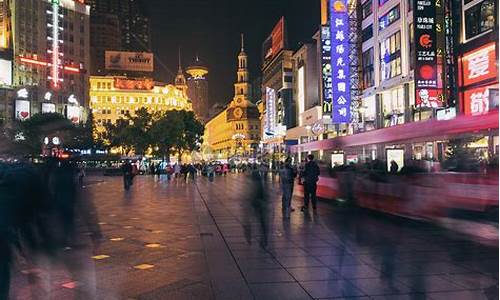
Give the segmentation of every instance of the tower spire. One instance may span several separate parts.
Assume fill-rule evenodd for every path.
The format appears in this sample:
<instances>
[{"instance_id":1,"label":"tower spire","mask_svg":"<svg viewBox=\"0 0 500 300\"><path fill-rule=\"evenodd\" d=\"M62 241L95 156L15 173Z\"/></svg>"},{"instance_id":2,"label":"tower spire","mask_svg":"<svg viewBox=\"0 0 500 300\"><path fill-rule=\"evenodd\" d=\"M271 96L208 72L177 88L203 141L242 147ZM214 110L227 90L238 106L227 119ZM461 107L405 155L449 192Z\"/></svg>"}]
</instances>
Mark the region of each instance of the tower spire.
<instances>
[{"instance_id":1,"label":"tower spire","mask_svg":"<svg viewBox=\"0 0 500 300\"><path fill-rule=\"evenodd\" d=\"M241 52L244 52L244 35L245 34L241 33Z\"/></svg>"},{"instance_id":2,"label":"tower spire","mask_svg":"<svg viewBox=\"0 0 500 300\"><path fill-rule=\"evenodd\" d=\"M181 61L181 50L179 45L178 52L178 72L180 73L182 72Z\"/></svg>"}]
</instances>

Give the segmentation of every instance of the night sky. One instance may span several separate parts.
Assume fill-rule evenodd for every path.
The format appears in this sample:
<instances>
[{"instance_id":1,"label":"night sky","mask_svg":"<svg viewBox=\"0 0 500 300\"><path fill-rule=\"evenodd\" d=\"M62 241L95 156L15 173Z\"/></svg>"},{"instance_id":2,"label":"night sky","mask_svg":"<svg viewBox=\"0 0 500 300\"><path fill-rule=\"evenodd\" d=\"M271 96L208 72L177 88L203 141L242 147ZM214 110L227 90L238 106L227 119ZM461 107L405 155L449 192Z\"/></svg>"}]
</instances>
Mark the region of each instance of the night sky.
<instances>
[{"instance_id":1,"label":"night sky","mask_svg":"<svg viewBox=\"0 0 500 300\"><path fill-rule=\"evenodd\" d=\"M182 56L182 63L184 68L193 61L196 53L209 69L209 83L210 105L217 102L225 104L229 102L233 95L233 83L236 77L237 54L240 48L240 32L245 33L245 50L249 57L250 75L251 79L260 75L261 53L261 45L281 16L285 17L289 48L295 51L300 42L311 40L313 33L318 29L320 18L320 0L250 0L246 1L236 0L143 0L146 11L151 20L153 51L155 55L155 79L171 83L177 71L177 52L180 45Z\"/></svg>"}]
</instances>

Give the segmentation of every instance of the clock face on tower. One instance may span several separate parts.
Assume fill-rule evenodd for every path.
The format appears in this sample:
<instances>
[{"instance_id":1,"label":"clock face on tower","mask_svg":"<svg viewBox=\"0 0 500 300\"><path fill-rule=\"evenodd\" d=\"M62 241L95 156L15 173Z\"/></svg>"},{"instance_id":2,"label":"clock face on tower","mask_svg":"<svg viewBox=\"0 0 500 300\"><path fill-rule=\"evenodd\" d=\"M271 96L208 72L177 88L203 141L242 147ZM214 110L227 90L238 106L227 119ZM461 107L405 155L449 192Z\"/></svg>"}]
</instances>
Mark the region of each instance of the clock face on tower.
<instances>
[{"instance_id":1,"label":"clock face on tower","mask_svg":"<svg viewBox=\"0 0 500 300\"><path fill-rule=\"evenodd\" d=\"M240 108L238 107L234 109L233 114L236 119L240 119L241 118L243 114L243 110Z\"/></svg>"}]
</instances>

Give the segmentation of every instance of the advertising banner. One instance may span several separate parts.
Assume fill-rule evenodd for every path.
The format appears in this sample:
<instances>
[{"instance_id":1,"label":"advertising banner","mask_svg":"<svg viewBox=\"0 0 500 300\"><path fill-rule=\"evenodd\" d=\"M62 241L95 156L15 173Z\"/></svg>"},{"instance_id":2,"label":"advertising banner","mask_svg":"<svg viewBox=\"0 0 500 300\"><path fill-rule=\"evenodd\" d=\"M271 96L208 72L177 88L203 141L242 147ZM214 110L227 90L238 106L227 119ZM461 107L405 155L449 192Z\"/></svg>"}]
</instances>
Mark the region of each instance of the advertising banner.
<instances>
[{"instance_id":1,"label":"advertising banner","mask_svg":"<svg viewBox=\"0 0 500 300\"><path fill-rule=\"evenodd\" d=\"M349 54L349 17L348 13L347 0L332 0L330 7L330 28L331 50L332 80L332 122L337 124L344 123L349 123L351 119L351 113L350 109L351 101L350 75Z\"/></svg>"},{"instance_id":2,"label":"advertising banner","mask_svg":"<svg viewBox=\"0 0 500 300\"><path fill-rule=\"evenodd\" d=\"M44 113L55 113L56 111L56 105L53 103L42 103L41 106L41 112Z\"/></svg>"},{"instance_id":3,"label":"advertising banner","mask_svg":"<svg viewBox=\"0 0 500 300\"><path fill-rule=\"evenodd\" d=\"M416 107L439 107L443 105L443 97L442 78L441 80L444 52L443 46L438 44L444 43L444 25L442 1L412 0L415 1L413 16L414 14L415 60L415 79Z\"/></svg>"},{"instance_id":4,"label":"advertising banner","mask_svg":"<svg viewBox=\"0 0 500 300\"><path fill-rule=\"evenodd\" d=\"M267 87L266 88L266 92L265 96L266 102L266 112L265 127L264 132L267 137L272 137L275 135L276 123L276 111L275 107L276 103L276 93L274 89Z\"/></svg>"},{"instance_id":5,"label":"advertising banner","mask_svg":"<svg viewBox=\"0 0 500 300\"><path fill-rule=\"evenodd\" d=\"M30 101L26 100L19 100L19 99L15 101L15 118L19 120L23 121L29 118L30 116Z\"/></svg>"},{"instance_id":6,"label":"advertising banner","mask_svg":"<svg viewBox=\"0 0 500 300\"><path fill-rule=\"evenodd\" d=\"M274 58L285 46L285 34L284 21L284 17L281 17L280 19L273 29L271 33L268 37L264 42L262 48L262 52L263 64L264 66Z\"/></svg>"},{"instance_id":7,"label":"advertising banner","mask_svg":"<svg viewBox=\"0 0 500 300\"><path fill-rule=\"evenodd\" d=\"M466 90L463 94L464 100L464 113L471 115L479 115L484 114L488 112L492 109L498 106L498 85L490 86L474 88Z\"/></svg>"},{"instance_id":8,"label":"advertising banner","mask_svg":"<svg viewBox=\"0 0 500 300\"><path fill-rule=\"evenodd\" d=\"M498 75L496 64L496 49L495 44L496 43L492 42L467 53L462 57L462 69L463 79L462 86L466 86L490 79L496 78Z\"/></svg>"},{"instance_id":9,"label":"advertising banner","mask_svg":"<svg viewBox=\"0 0 500 300\"><path fill-rule=\"evenodd\" d=\"M66 111L66 116L68 120L69 120L74 124L76 124L80 123L81 115L81 111L80 106L68 105L67 104Z\"/></svg>"},{"instance_id":10,"label":"advertising banner","mask_svg":"<svg viewBox=\"0 0 500 300\"><path fill-rule=\"evenodd\" d=\"M0 86L11 86L12 84L12 61L3 59L0 58Z\"/></svg>"},{"instance_id":11,"label":"advertising banner","mask_svg":"<svg viewBox=\"0 0 500 300\"><path fill-rule=\"evenodd\" d=\"M322 88L323 104L322 102L323 115L332 115L332 68L331 49L330 28L327 26L321 26L321 66L322 84Z\"/></svg>"},{"instance_id":12,"label":"advertising banner","mask_svg":"<svg viewBox=\"0 0 500 300\"><path fill-rule=\"evenodd\" d=\"M388 149L386 150L387 164L387 170L389 173L390 169L392 160L393 161L397 162L398 168L398 173L404 166L404 150L402 149Z\"/></svg>"},{"instance_id":13,"label":"advertising banner","mask_svg":"<svg viewBox=\"0 0 500 300\"><path fill-rule=\"evenodd\" d=\"M113 51L105 51L105 68L108 70L121 70L125 71L148 72L153 72L154 66L154 60L153 53L141 52L135 52Z\"/></svg>"}]
</instances>

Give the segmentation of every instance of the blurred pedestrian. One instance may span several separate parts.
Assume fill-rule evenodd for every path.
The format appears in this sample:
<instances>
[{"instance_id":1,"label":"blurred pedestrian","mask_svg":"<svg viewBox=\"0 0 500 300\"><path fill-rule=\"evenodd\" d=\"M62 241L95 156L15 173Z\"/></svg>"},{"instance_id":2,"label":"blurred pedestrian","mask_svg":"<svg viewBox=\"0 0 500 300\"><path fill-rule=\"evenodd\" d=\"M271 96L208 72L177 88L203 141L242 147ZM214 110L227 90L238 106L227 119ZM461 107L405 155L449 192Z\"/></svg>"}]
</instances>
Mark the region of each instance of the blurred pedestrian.
<instances>
[{"instance_id":1,"label":"blurred pedestrian","mask_svg":"<svg viewBox=\"0 0 500 300\"><path fill-rule=\"evenodd\" d=\"M261 237L260 244L262 248L266 248L268 243L268 234L269 220L268 222L269 215L268 198L266 192L265 181L261 176L260 172L256 164L253 165L250 175L251 186L249 192L251 199L250 203L253 208L254 212L260 228Z\"/></svg>"},{"instance_id":2,"label":"blurred pedestrian","mask_svg":"<svg viewBox=\"0 0 500 300\"><path fill-rule=\"evenodd\" d=\"M398 173L399 167L397 163L393 160L390 163L390 174L393 174L394 175Z\"/></svg>"},{"instance_id":3,"label":"blurred pedestrian","mask_svg":"<svg viewBox=\"0 0 500 300\"><path fill-rule=\"evenodd\" d=\"M281 184L282 194L282 209L284 218L289 218L291 210L291 202L293 191L294 180L297 175L297 171L293 167L291 164L292 160L289 156L282 165L279 171Z\"/></svg>"},{"instance_id":4,"label":"blurred pedestrian","mask_svg":"<svg viewBox=\"0 0 500 300\"><path fill-rule=\"evenodd\" d=\"M304 188L304 204L301 211L307 211L309 207L309 203L311 200L312 204L313 210L316 211L317 205L317 199L316 194L317 186L317 182L319 179L320 172L319 167L314 160L314 155L310 154L307 157L307 162L305 165L304 170L302 176L302 181Z\"/></svg>"},{"instance_id":5,"label":"blurred pedestrian","mask_svg":"<svg viewBox=\"0 0 500 300\"><path fill-rule=\"evenodd\" d=\"M126 160L122 165L121 169L122 171L123 177L123 181L125 190L129 190L130 186L132 185L133 175L133 169L132 165L129 160Z\"/></svg>"}]
</instances>

